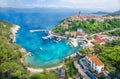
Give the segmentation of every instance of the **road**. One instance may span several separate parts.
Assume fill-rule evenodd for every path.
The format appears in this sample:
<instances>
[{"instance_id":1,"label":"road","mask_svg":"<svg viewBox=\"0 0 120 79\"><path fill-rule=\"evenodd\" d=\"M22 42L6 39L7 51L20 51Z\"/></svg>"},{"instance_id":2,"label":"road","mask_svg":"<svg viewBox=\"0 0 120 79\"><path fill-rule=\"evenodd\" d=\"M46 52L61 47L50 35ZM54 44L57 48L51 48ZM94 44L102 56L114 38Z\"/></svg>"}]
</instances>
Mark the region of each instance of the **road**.
<instances>
[{"instance_id":1,"label":"road","mask_svg":"<svg viewBox=\"0 0 120 79\"><path fill-rule=\"evenodd\" d=\"M80 66L77 62L78 61L74 61L74 65L75 67L78 71L83 77L83 79L91 79L91 78L87 76L87 75Z\"/></svg>"},{"instance_id":2,"label":"road","mask_svg":"<svg viewBox=\"0 0 120 79\"><path fill-rule=\"evenodd\" d=\"M93 35L102 34L112 32L119 30L120 30L120 28L117 28L110 30L98 33L92 34Z\"/></svg>"}]
</instances>

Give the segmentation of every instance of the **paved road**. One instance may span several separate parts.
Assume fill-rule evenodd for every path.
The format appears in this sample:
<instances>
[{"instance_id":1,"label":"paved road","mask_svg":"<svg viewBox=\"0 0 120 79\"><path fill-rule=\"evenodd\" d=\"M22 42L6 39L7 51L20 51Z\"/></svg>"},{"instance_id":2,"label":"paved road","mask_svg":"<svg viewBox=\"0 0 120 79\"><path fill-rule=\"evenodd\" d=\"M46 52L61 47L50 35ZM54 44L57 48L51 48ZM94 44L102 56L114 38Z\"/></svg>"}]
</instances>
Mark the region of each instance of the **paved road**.
<instances>
[{"instance_id":1,"label":"paved road","mask_svg":"<svg viewBox=\"0 0 120 79\"><path fill-rule=\"evenodd\" d=\"M93 35L106 33L113 32L119 30L120 30L120 28L117 28L110 30L98 33L92 34Z\"/></svg>"},{"instance_id":2,"label":"paved road","mask_svg":"<svg viewBox=\"0 0 120 79\"><path fill-rule=\"evenodd\" d=\"M91 78L87 76L87 75L80 66L77 62L78 61L74 61L74 65L75 67L78 71L83 77L83 79L91 79Z\"/></svg>"}]
</instances>

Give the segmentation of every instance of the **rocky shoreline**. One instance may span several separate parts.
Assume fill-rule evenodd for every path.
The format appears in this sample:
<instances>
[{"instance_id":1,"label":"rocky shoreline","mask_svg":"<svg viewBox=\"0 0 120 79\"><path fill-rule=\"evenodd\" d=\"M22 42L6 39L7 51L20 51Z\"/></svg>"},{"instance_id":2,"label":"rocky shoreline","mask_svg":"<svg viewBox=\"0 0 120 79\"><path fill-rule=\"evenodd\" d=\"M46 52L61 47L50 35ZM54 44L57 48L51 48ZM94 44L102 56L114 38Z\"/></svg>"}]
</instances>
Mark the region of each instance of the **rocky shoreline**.
<instances>
[{"instance_id":1,"label":"rocky shoreline","mask_svg":"<svg viewBox=\"0 0 120 79\"><path fill-rule=\"evenodd\" d=\"M10 36L12 40L12 42L16 42L16 35L18 31L20 28L20 26L16 25L12 25L14 26L10 29L12 34L11 36L10 34Z\"/></svg>"}]
</instances>

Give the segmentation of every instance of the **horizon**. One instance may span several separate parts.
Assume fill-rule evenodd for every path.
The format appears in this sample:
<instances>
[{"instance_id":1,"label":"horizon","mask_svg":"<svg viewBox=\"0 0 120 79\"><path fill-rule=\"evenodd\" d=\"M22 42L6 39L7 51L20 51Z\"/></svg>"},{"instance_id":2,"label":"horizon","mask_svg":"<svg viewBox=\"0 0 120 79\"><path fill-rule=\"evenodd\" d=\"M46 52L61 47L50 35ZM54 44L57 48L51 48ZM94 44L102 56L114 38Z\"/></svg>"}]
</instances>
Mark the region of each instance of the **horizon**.
<instances>
[{"instance_id":1,"label":"horizon","mask_svg":"<svg viewBox=\"0 0 120 79\"><path fill-rule=\"evenodd\" d=\"M97 8L92 9L82 8L77 9L69 8L55 8L51 7L53 8L49 7L50 8L46 7L48 8L44 7L45 8L37 7L36 7L31 8L33 7L29 8L25 7L27 8L17 7L18 8L14 7L0 7L1 10L0 11L5 11L5 12L9 10L18 11L26 11L27 9L27 12L32 11L36 11L40 10L49 11L56 10L56 12L62 11L65 12L63 11L67 12L72 11L79 12L80 11L82 13L88 13L101 12L106 12L111 13L115 12L120 11L120 9L116 10L105 10Z\"/></svg>"}]
</instances>

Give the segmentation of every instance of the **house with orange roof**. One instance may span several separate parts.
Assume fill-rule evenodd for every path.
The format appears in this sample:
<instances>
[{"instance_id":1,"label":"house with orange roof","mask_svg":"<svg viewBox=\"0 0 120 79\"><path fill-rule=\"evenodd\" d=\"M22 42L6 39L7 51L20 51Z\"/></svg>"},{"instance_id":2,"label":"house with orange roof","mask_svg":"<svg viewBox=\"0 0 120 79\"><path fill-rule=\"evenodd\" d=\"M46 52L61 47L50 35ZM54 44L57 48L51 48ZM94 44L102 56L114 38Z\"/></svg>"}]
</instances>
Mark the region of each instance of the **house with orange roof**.
<instances>
[{"instance_id":1,"label":"house with orange roof","mask_svg":"<svg viewBox=\"0 0 120 79\"><path fill-rule=\"evenodd\" d=\"M104 40L100 38L96 38L94 42L100 44L105 44L105 40Z\"/></svg>"},{"instance_id":2,"label":"house with orange roof","mask_svg":"<svg viewBox=\"0 0 120 79\"><path fill-rule=\"evenodd\" d=\"M77 32L75 31L73 31L69 32L71 31L67 31L66 30L65 35L71 37L76 37L77 36Z\"/></svg>"},{"instance_id":3,"label":"house with orange roof","mask_svg":"<svg viewBox=\"0 0 120 79\"><path fill-rule=\"evenodd\" d=\"M68 24L65 24L63 25L64 29L68 29L69 25L68 27Z\"/></svg>"},{"instance_id":4,"label":"house with orange roof","mask_svg":"<svg viewBox=\"0 0 120 79\"><path fill-rule=\"evenodd\" d=\"M102 72L104 69L104 63L95 55L90 54L85 57L87 66L89 68L96 72L98 74L102 73Z\"/></svg>"}]
</instances>

